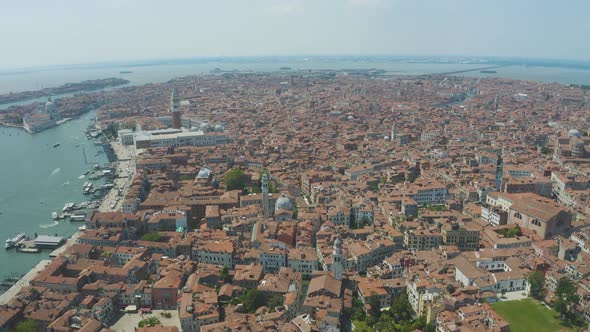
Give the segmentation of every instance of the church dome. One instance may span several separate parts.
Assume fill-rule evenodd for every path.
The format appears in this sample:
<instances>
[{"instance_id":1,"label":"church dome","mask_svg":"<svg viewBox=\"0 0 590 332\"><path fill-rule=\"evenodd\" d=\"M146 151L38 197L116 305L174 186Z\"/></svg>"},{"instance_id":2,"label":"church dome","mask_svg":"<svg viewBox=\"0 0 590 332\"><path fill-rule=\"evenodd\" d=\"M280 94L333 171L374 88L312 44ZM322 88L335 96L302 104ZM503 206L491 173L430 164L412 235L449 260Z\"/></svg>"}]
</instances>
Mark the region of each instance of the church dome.
<instances>
[{"instance_id":1,"label":"church dome","mask_svg":"<svg viewBox=\"0 0 590 332\"><path fill-rule=\"evenodd\" d=\"M571 137L581 137L582 135L582 134L579 130L575 129L571 129L570 131L569 129L568 136Z\"/></svg>"},{"instance_id":2,"label":"church dome","mask_svg":"<svg viewBox=\"0 0 590 332\"><path fill-rule=\"evenodd\" d=\"M50 113L55 111L57 107L54 102L50 99L46 102L46 103L44 108L46 113Z\"/></svg>"},{"instance_id":3,"label":"church dome","mask_svg":"<svg viewBox=\"0 0 590 332\"><path fill-rule=\"evenodd\" d=\"M277 211L281 209L287 210L291 210L292 208L292 204L290 199L283 193L277 200L275 204L275 210Z\"/></svg>"}]
</instances>

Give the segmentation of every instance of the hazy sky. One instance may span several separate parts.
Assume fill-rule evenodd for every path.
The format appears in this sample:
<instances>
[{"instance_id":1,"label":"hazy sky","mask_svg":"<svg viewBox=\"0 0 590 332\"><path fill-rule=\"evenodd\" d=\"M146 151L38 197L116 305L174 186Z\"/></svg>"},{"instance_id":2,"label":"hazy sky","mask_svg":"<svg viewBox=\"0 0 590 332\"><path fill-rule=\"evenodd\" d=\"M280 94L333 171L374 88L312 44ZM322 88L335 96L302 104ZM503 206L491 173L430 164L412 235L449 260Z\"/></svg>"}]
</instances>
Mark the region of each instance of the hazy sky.
<instances>
[{"instance_id":1,"label":"hazy sky","mask_svg":"<svg viewBox=\"0 0 590 332\"><path fill-rule=\"evenodd\" d=\"M489 55L561 58L590 60L590 0L584 0L292 0L95 0L0 0L0 67L9 68L53 64L67 64L105 61L206 56L382 54L398 55Z\"/></svg>"}]
</instances>

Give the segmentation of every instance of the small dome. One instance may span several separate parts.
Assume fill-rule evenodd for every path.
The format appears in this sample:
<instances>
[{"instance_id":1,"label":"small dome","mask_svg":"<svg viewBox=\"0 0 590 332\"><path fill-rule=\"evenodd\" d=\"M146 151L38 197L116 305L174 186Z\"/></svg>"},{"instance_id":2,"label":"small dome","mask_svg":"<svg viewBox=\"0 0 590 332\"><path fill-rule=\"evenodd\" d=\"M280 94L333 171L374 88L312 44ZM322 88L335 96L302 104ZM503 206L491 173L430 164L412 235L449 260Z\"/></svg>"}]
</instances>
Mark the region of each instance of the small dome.
<instances>
[{"instance_id":1,"label":"small dome","mask_svg":"<svg viewBox=\"0 0 590 332\"><path fill-rule=\"evenodd\" d=\"M287 210L291 210L292 208L292 204L290 199L283 193L277 200L275 204L275 211L277 211L281 209Z\"/></svg>"},{"instance_id":2,"label":"small dome","mask_svg":"<svg viewBox=\"0 0 590 332\"><path fill-rule=\"evenodd\" d=\"M207 179L210 177L211 171L208 167L205 166L201 168L197 175L196 179Z\"/></svg>"},{"instance_id":3,"label":"small dome","mask_svg":"<svg viewBox=\"0 0 590 332\"><path fill-rule=\"evenodd\" d=\"M571 129L568 133L568 136L571 137L581 137L582 135L582 134L579 130L575 129Z\"/></svg>"},{"instance_id":4,"label":"small dome","mask_svg":"<svg viewBox=\"0 0 590 332\"><path fill-rule=\"evenodd\" d=\"M223 131L224 128L223 127L221 124L217 124L215 127L215 131Z\"/></svg>"}]
</instances>

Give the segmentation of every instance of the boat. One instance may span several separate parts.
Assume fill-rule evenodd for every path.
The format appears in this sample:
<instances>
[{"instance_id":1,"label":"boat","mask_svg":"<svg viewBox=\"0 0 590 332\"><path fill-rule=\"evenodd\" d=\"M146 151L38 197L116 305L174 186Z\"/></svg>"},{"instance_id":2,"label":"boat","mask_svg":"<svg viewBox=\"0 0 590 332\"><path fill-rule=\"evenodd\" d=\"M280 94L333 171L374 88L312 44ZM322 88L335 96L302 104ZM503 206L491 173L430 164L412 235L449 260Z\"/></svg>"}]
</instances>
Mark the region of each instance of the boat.
<instances>
[{"instance_id":1,"label":"boat","mask_svg":"<svg viewBox=\"0 0 590 332\"><path fill-rule=\"evenodd\" d=\"M7 239L5 245L5 249L10 249L16 246L25 239L25 233L19 233L19 234L11 238Z\"/></svg>"},{"instance_id":2,"label":"boat","mask_svg":"<svg viewBox=\"0 0 590 332\"><path fill-rule=\"evenodd\" d=\"M42 251L38 248L34 247L27 247L25 248L17 248L18 253L19 252L26 253L39 253Z\"/></svg>"},{"instance_id":3,"label":"boat","mask_svg":"<svg viewBox=\"0 0 590 332\"><path fill-rule=\"evenodd\" d=\"M86 218L86 215L84 214L75 214L70 217L70 222L84 222Z\"/></svg>"},{"instance_id":4,"label":"boat","mask_svg":"<svg viewBox=\"0 0 590 332\"><path fill-rule=\"evenodd\" d=\"M53 211L55 212L52 212L52 219L54 219L54 220L58 219L59 216L58 216L57 212Z\"/></svg>"},{"instance_id":5,"label":"boat","mask_svg":"<svg viewBox=\"0 0 590 332\"><path fill-rule=\"evenodd\" d=\"M53 148L56 148L60 146L62 144L58 143L54 143L56 144L53 144Z\"/></svg>"},{"instance_id":6,"label":"boat","mask_svg":"<svg viewBox=\"0 0 590 332\"><path fill-rule=\"evenodd\" d=\"M75 203L67 203L64 205L64 209L63 207L62 212L65 212L73 210L75 206Z\"/></svg>"}]
</instances>

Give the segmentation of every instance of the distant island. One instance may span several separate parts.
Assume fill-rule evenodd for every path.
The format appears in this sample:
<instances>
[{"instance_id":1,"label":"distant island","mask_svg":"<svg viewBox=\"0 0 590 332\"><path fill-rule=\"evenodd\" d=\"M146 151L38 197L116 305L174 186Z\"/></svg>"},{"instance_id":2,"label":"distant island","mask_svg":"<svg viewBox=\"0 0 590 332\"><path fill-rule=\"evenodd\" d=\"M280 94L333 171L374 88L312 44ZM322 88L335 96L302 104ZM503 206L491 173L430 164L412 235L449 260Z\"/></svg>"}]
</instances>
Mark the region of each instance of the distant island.
<instances>
[{"instance_id":1,"label":"distant island","mask_svg":"<svg viewBox=\"0 0 590 332\"><path fill-rule=\"evenodd\" d=\"M58 87L49 88L33 91L25 91L21 92L4 94L0 95L0 104L4 104L18 102L48 96L87 91L91 91L127 84L131 81L119 78L106 78L104 79L89 80L77 83L67 83Z\"/></svg>"},{"instance_id":2,"label":"distant island","mask_svg":"<svg viewBox=\"0 0 590 332\"><path fill-rule=\"evenodd\" d=\"M132 71L120 71L120 74L127 74L134 73Z\"/></svg>"}]
</instances>

